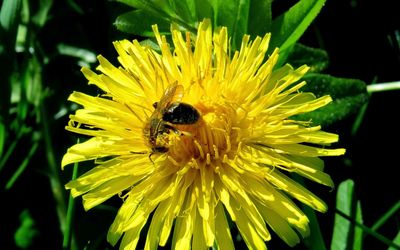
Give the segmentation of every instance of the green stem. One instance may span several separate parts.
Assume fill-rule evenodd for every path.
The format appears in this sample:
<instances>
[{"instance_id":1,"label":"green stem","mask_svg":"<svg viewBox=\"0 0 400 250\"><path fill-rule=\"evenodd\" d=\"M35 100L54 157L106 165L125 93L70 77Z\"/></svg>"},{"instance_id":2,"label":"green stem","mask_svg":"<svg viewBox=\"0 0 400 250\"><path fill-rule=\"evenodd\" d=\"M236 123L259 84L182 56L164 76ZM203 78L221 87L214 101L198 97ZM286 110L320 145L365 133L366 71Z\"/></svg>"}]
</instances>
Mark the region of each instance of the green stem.
<instances>
[{"instance_id":1,"label":"green stem","mask_svg":"<svg viewBox=\"0 0 400 250\"><path fill-rule=\"evenodd\" d=\"M370 228L375 231L379 229L387 220L399 210L400 210L400 201L399 201L393 205L383 216L379 218L377 222Z\"/></svg>"},{"instance_id":2,"label":"green stem","mask_svg":"<svg viewBox=\"0 0 400 250\"><path fill-rule=\"evenodd\" d=\"M22 126L18 132L16 139L12 142L6 153L3 155L5 156L0 159L0 173L5 164L15 149L17 145L18 142L22 136L27 130L27 128L23 126Z\"/></svg>"},{"instance_id":3,"label":"green stem","mask_svg":"<svg viewBox=\"0 0 400 250\"><path fill-rule=\"evenodd\" d=\"M369 103L367 101L360 109L358 113L354 123L353 124L351 131L351 135L354 136L356 135L363 121L367 108Z\"/></svg>"},{"instance_id":4,"label":"green stem","mask_svg":"<svg viewBox=\"0 0 400 250\"><path fill-rule=\"evenodd\" d=\"M376 232L372 229L356 221L351 217L347 215L341 211L337 209L336 208L336 213L349 221L358 227L360 227L365 233L370 235L374 237L385 244L394 248L400 250L400 246L395 244L391 240L380 234Z\"/></svg>"},{"instance_id":5,"label":"green stem","mask_svg":"<svg viewBox=\"0 0 400 250\"><path fill-rule=\"evenodd\" d=\"M45 143L45 148L48 165L50 171L49 175L52 192L57 204L57 213L60 221L62 232L65 228L65 223L66 205L64 200L64 196L62 190L64 190L59 175L59 169L56 162L53 150L53 145L51 141L51 136L50 134L46 112L43 104L40 108L42 118L44 139Z\"/></svg>"},{"instance_id":6,"label":"green stem","mask_svg":"<svg viewBox=\"0 0 400 250\"><path fill-rule=\"evenodd\" d=\"M23 172L25 170L29 163L31 158L35 154L38 147L39 143L37 140L31 148L27 156L24 160L20 165L13 175L7 183L5 188L7 189L7 190L12 188L12 187L15 182Z\"/></svg>"},{"instance_id":7,"label":"green stem","mask_svg":"<svg viewBox=\"0 0 400 250\"><path fill-rule=\"evenodd\" d=\"M70 249L71 243L71 234L72 236L71 230L71 226L74 214L75 208L74 204L75 204L73 196L70 194L68 203L68 207L66 219L66 226L64 234L63 244L63 248L66 249ZM75 163L73 169L72 179L70 180L74 180L77 178L78 172L78 163ZM79 139L78 142L76 143L79 143Z\"/></svg>"},{"instance_id":8,"label":"green stem","mask_svg":"<svg viewBox=\"0 0 400 250\"><path fill-rule=\"evenodd\" d=\"M389 82L383 83L371 84L367 86L367 91L368 93L372 93L386 91L396 90L400 90L400 81L397 81L393 82Z\"/></svg>"},{"instance_id":9,"label":"green stem","mask_svg":"<svg viewBox=\"0 0 400 250\"><path fill-rule=\"evenodd\" d=\"M42 118L43 130L45 145L46 156L47 158L49 170L49 177L51 189L54 198L56 202L56 209L58 217L60 223L61 231L63 235L66 230L66 205L64 197L64 188L61 182L60 175L60 169L59 164L57 164L55 159L55 155L53 151L53 146L49 129L47 115L43 102L40 106L41 118ZM71 236L71 242L72 244L71 249L77 249L76 242L73 236Z\"/></svg>"}]
</instances>

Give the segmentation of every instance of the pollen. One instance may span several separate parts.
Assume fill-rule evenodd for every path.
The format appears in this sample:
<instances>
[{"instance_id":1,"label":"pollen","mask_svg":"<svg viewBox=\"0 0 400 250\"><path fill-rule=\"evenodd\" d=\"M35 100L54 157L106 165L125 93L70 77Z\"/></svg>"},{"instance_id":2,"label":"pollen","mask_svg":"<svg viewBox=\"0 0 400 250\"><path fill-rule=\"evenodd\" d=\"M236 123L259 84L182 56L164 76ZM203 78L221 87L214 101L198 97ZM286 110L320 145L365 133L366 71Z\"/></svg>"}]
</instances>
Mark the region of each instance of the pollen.
<instances>
[{"instance_id":1,"label":"pollen","mask_svg":"<svg viewBox=\"0 0 400 250\"><path fill-rule=\"evenodd\" d=\"M200 106L201 116L200 120L195 125L186 125L176 126L181 132L180 136L172 135L171 142L171 146L168 152L170 156L174 158L176 162L181 162L183 167L187 161L196 161L198 166L219 166L224 159L229 159L233 158L238 147L238 131L232 128L235 121L235 116L233 111L221 105L212 105L214 106L205 108Z\"/></svg>"}]
</instances>

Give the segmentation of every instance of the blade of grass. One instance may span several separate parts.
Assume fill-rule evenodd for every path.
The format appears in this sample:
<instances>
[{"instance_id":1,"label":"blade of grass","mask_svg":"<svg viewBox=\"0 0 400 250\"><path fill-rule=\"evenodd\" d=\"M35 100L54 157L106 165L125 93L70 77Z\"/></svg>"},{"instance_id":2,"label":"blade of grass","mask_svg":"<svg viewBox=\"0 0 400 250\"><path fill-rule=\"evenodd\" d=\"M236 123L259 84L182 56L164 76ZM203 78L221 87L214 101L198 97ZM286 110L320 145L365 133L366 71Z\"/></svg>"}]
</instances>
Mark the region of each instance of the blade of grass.
<instances>
[{"instance_id":1,"label":"blade of grass","mask_svg":"<svg viewBox=\"0 0 400 250\"><path fill-rule=\"evenodd\" d=\"M77 13L81 15L85 14L84 13L84 12L80 6L77 3L76 4L74 0L67 0L67 4Z\"/></svg>"},{"instance_id":2,"label":"blade of grass","mask_svg":"<svg viewBox=\"0 0 400 250\"><path fill-rule=\"evenodd\" d=\"M351 245L351 241L352 229L350 222L344 218L336 214L334 221L334 227L332 236L331 247L332 250L342 250L349 249ZM336 209L341 211L347 215L353 217L353 210L352 212L353 204L354 184L353 180L349 179L344 181L339 185L337 193L336 204Z\"/></svg>"},{"instance_id":3,"label":"blade of grass","mask_svg":"<svg viewBox=\"0 0 400 250\"><path fill-rule=\"evenodd\" d=\"M61 43L57 45L57 49L60 54L63 55L70 56L78 58L82 60L86 63L88 64L93 63L97 61L96 56L96 54L86 49L80 48L65 44Z\"/></svg>"},{"instance_id":4,"label":"blade of grass","mask_svg":"<svg viewBox=\"0 0 400 250\"><path fill-rule=\"evenodd\" d=\"M64 234L63 243L63 248L66 249L70 249L72 236L71 227L75 209L75 201L71 194L70 194L68 202L68 206L66 218L66 226ZM78 163L75 163L73 167L73 171L71 180L75 180L77 178L78 172ZM78 144L79 142L79 138L77 142Z\"/></svg>"},{"instance_id":5,"label":"blade of grass","mask_svg":"<svg viewBox=\"0 0 400 250\"><path fill-rule=\"evenodd\" d=\"M30 132L30 128L25 127L21 127L16 137L8 148L8 149L4 155L0 160L0 173L1 171L5 165L7 161L15 149L20 139L23 135L23 134L28 132L29 130Z\"/></svg>"},{"instance_id":6,"label":"blade of grass","mask_svg":"<svg viewBox=\"0 0 400 250\"><path fill-rule=\"evenodd\" d=\"M0 116L0 159L1 159L4 147L4 145L6 137L6 132L7 134L6 128Z\"/></svg>"},{"instance_id":7,"label":"blade of grass","mask_svg":"<svg viewBox=\"0 0 400 250\"><path fill-rule=\"evenodd\" d=\"M344 250L349 249L358 250L362 249L363 235L363 231L358 227L356 227L347 220L339 215L337 213L335 216L334 227L331 244L331 250ZM355 221L361 224L362 222L362 216L361 203L356 199L354 191L354 180L349 179L340 183L337 194L336 205L336 210L341 211L351 218L355 218Z\"/></svg>"},{"instance_id":8,"label":"blade of grass","mask_svg":"<svg viewBox=\"0 0 400 250\"><path fill-rule=\"evenodd\" d=\"M356 135L364 118L369 102L366 102L360 109L358 113L354 123L353 124L351 131L351 135L354 136Z\"/></svg>"},{"instance_id":9,"label":"blade of grass","mask_svg":"<svg viewBox=\"0 0 400 250\"><path fill-rule=\"evenodd\" d=\"M53 145L49 128L49 122L47 117L47 113L43 103L41 103L40 108L41 115L43 136L44 136L45 148L49 171L49 177L51 189L54 198L56 202L56 209L61 229L62 232L65 232L66 224L66 206L64 198L63 186L61 183L58 164L56 162L54 153L53 149Z\"/></svg>"},{"instance_id":10,"label":"blade of grass","mask_svg":"<svg viewBox=\"0 0 400 250\"><path fill-rule=\"evenodd\" d=\"M39 3L39 8L36 14L33 16L32 20L39 28L43 27L46 22L49 18L49 11L53 4L53 0L40 0Z\"/></svg>"},{"instance_id":11,"label":"blade of grass","mask_svg":"<svg viewBox=\"0 0 400 250\"><path fill-rule=\"evenodd\" d=\"M362 250L363 248L363 234L364 236L362 229L358 227L355 227L354 229L353 246L352 250ZM358 199L356 206L355 220L358 222L362 224L363 222L362 217L362 213L361 204L359 200Z\"/></svg>"},{"instance_id":12,"label":"blade of grass","mask_svg":"<svg viewBox=\"0 0 400 250\"><path fill-rule=\"evenodd\" d=\"M393 241L393 243L398 244L396 245L400 245L400 231L399 231ZM389 247L388 250L395 250L395 248L391 247Z\"/></svg>"},{"instance_id":13,"label":"blade of grass","mask_svg":"<svg viewBox=\"0 0 400 250\"><path fill-rule=\"evenodd\" d=\"M396 244L386 237L380 234L368 227L356 221L352 218L341 211L336 209L336 213L346 219L352 223L356 226L361 228L364 232L364 233L368 234L372 236L378 240L389 246L394 248L395 249L400 249L400 245Z\"/></svg>"},{"instance_id":14,"label":"blade of grass","mask_svg":"<svg viewBox=\"0 0 400 250\"><path fill-rule=\"evenodd\" d=\"M1 7L0 14L0 24L3 28L4 30L8 31L15 28L16 27L18 22L21 4L21 0L4 0Z\"/></svg>"},{"instance_id":15,"label":"blade of grass","mask_svg":"<svg viewBox=\"0 0 400 250\"><path fill-rule=\"evenodd\" d=\"M398 201L385 213L375 222L371 228L372 230L376 231L384 224L388 221L390 217L394 215L396 212L400 210L400 201Z\"/></svg>"},{"instance_id":16,"label":"blade of grass","mask_svg":"<svg viewBox=\"0 0 400 250\"><path fill-rule=\"evenodd\" d=\"M278 64L281 65L284 60L287 56L287 52L289 52L284 50L290 50L302 35L311 23L316 17L325 3L325 0L301 0L294 5L287 11L272 21L272 33L271 42L269 50L270 53L276 47L280 47L280 57L282 56L282 60L280 59Z\"/></svg>"},{"instance_id":17,"label":"blade of grass","mask_svg":"<svg viewBox=\"0 0 400 250\"><path fill-rule=\"evenodd\" d=\"M56 163L55 155L53 149L51 136L49 128L49 121L47 117L47 113L43 102L39 105L42 124L42 129L44 138L45 146L45 150L48 164L49 172L49 179L52 193L56 203L56 210L60 225L61 231L64 234L66 230L66 217L67 211L64 196L64 188L61 182L60 174L60 169L59 164ZM76 242L73 235L71 234L71 249L78 249Z\"/></svg>"},{"instance_id":18,"label":"blade of grass","mask_svg":"<svg viewBox=\"0 0 400 250\"><path fill-rule=\"evenodd\" d=\"M39 141L35 141L28 154L24 160L20 165L12 176L7 183L5 188L7 190L11 189L15 182L23 172L26 168L30 162L31 159L38 149Z\"/></svg>"}]
</instances>

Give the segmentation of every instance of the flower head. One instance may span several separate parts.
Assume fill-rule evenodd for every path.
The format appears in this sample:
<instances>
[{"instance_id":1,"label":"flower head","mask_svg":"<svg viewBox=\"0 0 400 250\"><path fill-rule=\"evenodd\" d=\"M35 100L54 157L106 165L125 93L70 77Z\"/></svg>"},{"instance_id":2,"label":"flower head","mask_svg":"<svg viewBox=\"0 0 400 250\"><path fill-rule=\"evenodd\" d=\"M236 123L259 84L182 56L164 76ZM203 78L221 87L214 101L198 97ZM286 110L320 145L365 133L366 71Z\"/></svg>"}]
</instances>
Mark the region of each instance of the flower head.
<instances>
[{"instance_id":1,"label":"flower head","mask_svg":"<svg viewBox=\"0 0 400 250\"><path fill-rule=\"evenodd\" d=\"M114 43L121 66L116 67L99 55L99 75L84 67L82 71L91 84L98 86L105 93L99 96L92 96L77 92L72 93L69 100L82 105L70 119L67 130L92 137L86 141L72 146L64 156L62 166L76 162L94 160L97 166L66 185L74 197L82 194L85 210L90 209L118 193L123 199L123 204L109 230L107 239L114 246L122 236L121 248L131 249L136 247L142 229L147 224L146 248L152 249L166 244L170 237L175 249L202 248L217 246L221 249L234 248L229 228L230 220L235 223L242 237L250 249L266 249L265 241L269 241L271 229L291 247L300 241L298 235L305 236L309 233L308 219L291 199L296 199L319 211L326 211L327 207L323 201L289 177L287 173L294 173L326 186L333 187L332 179L323 171L324 163L319 157L341 155L345 149L327 149L326 146L338 140L338 135L321 131L320 126L312 126L310 122L293 120L293 116L320 108L331 101L329 95L317 98L311 93L304 93L299 89L307 83L298 80L308 71L307 65L295 69L289 65L274 69L278 56L278 48L265 60L270 34L251 40L244 35L240 50L230 54L227 29L223 27L213 33L210 22L206 20L200 23L195 41L188 32L185 37L178 29L172 28L173 52L165 37L153 27L161 53L142 45L137 41L119 41Z\"/></svg>"}]
</instances>

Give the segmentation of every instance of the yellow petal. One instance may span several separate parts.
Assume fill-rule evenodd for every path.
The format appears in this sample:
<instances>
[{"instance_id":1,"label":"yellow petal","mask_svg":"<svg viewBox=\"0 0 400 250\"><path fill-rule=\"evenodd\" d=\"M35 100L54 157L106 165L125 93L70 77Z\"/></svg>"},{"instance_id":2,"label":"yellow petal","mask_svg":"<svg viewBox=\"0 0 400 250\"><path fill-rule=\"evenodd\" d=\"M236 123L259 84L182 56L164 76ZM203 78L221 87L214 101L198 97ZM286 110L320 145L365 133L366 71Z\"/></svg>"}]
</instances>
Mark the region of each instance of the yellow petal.
<instances>
[{"instance_id":1,"label":"yellow petal","mask_svg":"<svg viewBox=\"0 0 400 250\"><path fill-rule=\"evenodd\" d=\"M222 203L219 202L216 208L216 217L215 221L216 229L216 243L219 249L230 250L231 250L235 249L227 220L224 209Z\"/></svg>"}]
</instances>

